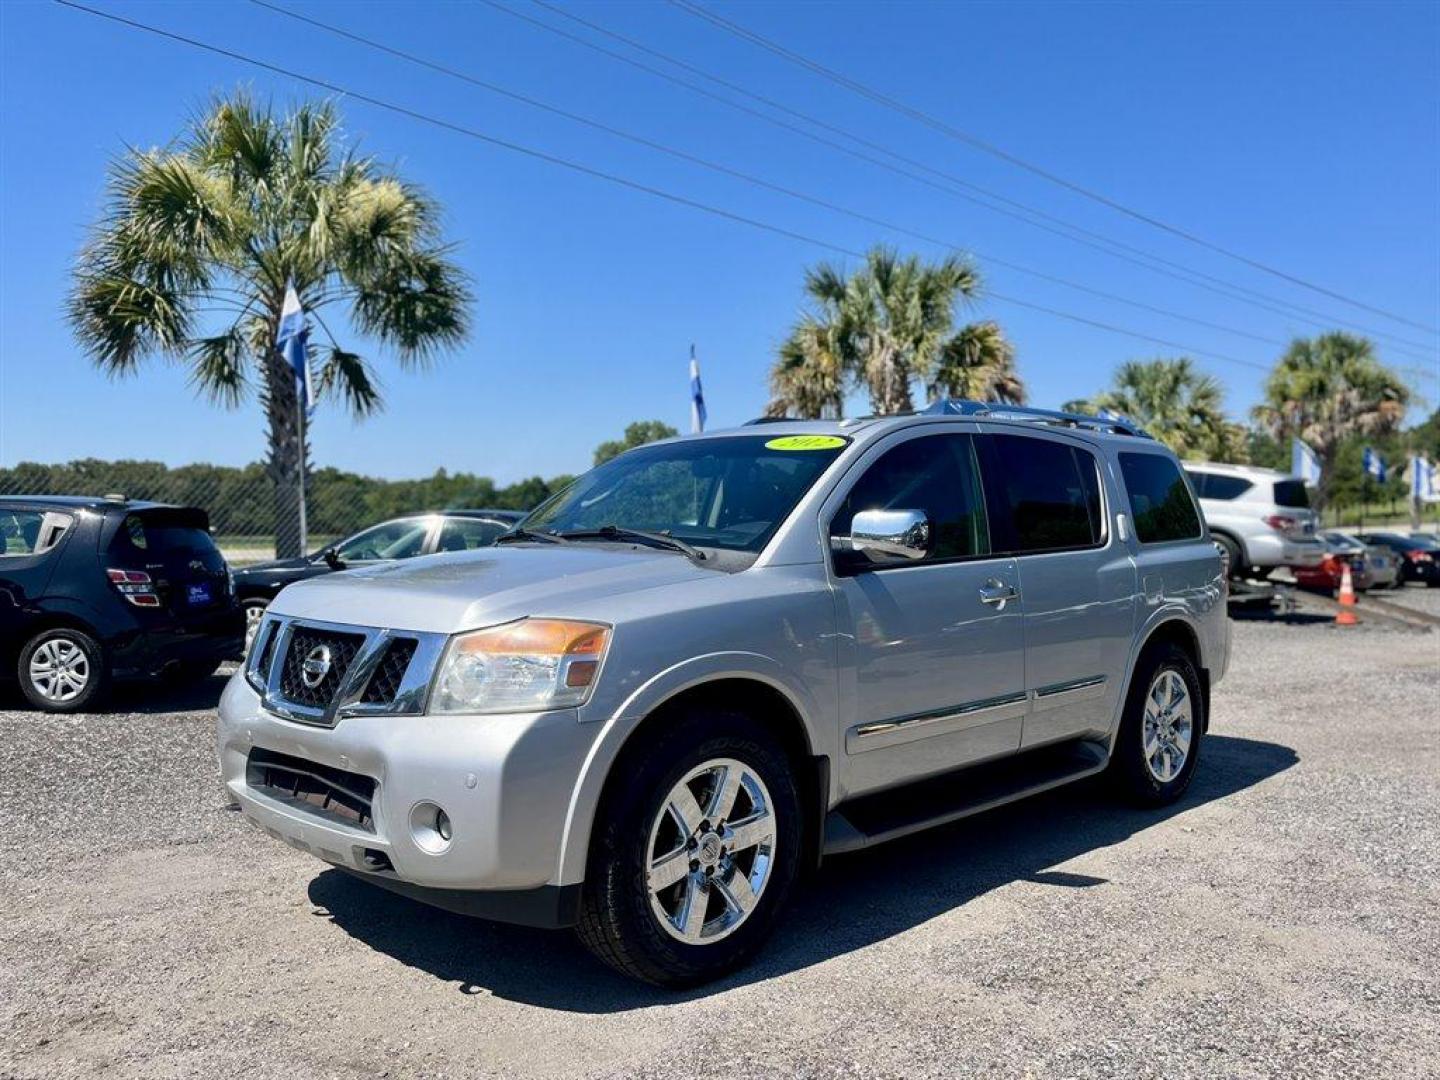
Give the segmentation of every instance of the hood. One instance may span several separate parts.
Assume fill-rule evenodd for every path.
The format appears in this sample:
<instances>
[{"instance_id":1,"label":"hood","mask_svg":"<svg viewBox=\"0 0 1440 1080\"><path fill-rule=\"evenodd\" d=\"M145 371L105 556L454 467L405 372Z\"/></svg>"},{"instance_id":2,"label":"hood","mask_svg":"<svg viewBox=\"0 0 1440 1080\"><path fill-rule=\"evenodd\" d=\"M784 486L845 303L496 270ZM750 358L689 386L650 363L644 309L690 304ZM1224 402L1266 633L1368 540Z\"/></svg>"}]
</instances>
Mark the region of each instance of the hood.
<instances>
[{"instance_id":1,"label":"hood","mask_svg":"<svg viewBox=\"0 0 1440 1080\"><path fill-rule=\"evenodd\" d=\"M444 633L452 633L532 615L561 617L576 614L580 605L660 586L711 578L717 571L700 568L678 553L605 544L545 545L499 547L392 562L305 580L285 588L271 608L279 614L342 623Z\"/></svg>"}]
</instances>

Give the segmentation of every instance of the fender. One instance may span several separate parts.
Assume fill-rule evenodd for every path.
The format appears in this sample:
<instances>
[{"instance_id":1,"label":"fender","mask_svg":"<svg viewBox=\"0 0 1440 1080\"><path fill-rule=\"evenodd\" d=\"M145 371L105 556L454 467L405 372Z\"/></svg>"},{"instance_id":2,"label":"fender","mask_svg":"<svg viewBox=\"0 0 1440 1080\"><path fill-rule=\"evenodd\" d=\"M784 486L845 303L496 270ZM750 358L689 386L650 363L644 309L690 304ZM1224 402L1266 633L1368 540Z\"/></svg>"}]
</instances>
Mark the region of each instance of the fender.
<instances>
[{"instance_id":1,"label":"fender","mask_svg":"<svg viewBox=\"0 0 1440 1080\"><path fill-rule=\"evenodd\" d=\"M836 738L834 731L823 733L817 723L819 708L810 689L793 679L790 671L769 657L757 653L725 651L688 658L656 674L633 692L605 723L591 745L570 798L553 884L574 884L584 879L593 820L603 788L612 766L632 732L645 718L678 694L705 683L732 677L761 682L784 696L800 718L812 755L834 755Z\"/></svg>"},{"instance_id":2,"label":"fender","mask_svg":"<svg viewBox=\"0 0 1440 1080\"><path fill-rule=\"evenodd\" d=\"M1141 627L1137 630L1124 672L1121 691L1111 723L1107 747L1108 753L1113 753L1115 739L1117 738L1122 714L1130 692L1135 666L1151 637L1161 624L1174 621L1184 623L1196 638L1199 654L1197 661L1200 667L1209 668L1206 630L1199 625L1184 605L1172 601L1166 602L1150 613Z\"/></svg>"}]
</instances>

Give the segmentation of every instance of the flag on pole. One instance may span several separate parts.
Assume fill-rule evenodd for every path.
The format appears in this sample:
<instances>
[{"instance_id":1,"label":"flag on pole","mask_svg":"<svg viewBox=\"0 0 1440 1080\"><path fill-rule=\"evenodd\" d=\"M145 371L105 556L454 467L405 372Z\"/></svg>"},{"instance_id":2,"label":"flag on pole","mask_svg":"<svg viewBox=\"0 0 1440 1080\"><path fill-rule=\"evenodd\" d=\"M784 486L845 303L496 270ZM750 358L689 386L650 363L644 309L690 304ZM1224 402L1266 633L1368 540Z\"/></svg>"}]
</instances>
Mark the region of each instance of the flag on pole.
<instances>
[{"instance_id":1,"label":"flag on pole","mask_svg":"<svg viewBox=\"0 0 1440 1080\"><path fill-rule=\"evenodd\" d=\"M692 343L690 354L690 381L692 425L692 433L703 433L707 416L698 364L695 354L695 348Z\"/></svg>"},{"instance_id":2,"label":"flag on pole","mask_svg":"<svg viewBox=\"0 0 1440 1080\"><path fill-rule=\"evenodd\" d=\"M1437 473L1436 466L1423 457L1417 455L1411 457L1409 465L1412 498L1420 502L1433 502L1440 501L1440 482L1437 482Z\"/></svg>"},{"instance_id":3,"label":"flag on pole","mask_svg":"<svg viewBox=\"0 0 1440 1080\"><path fill-rule=\"evenodd\" d=\"M1383 457L1369 446L1363 449L1362 461L1363 469L1366 474L1374 478L1377 482L1384 483L1386 479L1386 467Z\"/></svg>"},{"instance_id":4,"label":"flag on pole","mask_svg":"<svg viewBox=\"0 0 1440 1080\"><path fill-rule=\"evenodd\" d=\"M314 392L307 355L308 330L306 326L304 311L292 280L287 283L275 345L294 372L297 383L297 392L301 406L308 415L314 410Z\"/></svg>"},{"instance_id":5,"label":"flag on pole","mask_svg":"<svg viewBox=\"0 0 1440 1080\"><path fill-rule=\"evenodd\" d=\"M1305 442L1295 437L1292 441L1292 460L1291 473L1307 484L1318 486L1321 479L1321 465L1317 455Z\"/></svg>"}]
</instances>

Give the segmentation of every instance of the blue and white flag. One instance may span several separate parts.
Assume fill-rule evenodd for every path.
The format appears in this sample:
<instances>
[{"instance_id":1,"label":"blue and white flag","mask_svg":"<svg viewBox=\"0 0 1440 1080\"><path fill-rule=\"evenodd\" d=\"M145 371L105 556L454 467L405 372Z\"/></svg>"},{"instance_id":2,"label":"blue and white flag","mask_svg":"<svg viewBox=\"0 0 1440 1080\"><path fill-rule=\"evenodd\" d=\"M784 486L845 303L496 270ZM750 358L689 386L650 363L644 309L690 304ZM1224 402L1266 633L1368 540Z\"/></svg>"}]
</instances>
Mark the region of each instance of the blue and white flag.
<instances>
[{"instance_id":1,"label":"blue and white flag","mask_svg":"<svg viewBox=\"0 0 1440 1080\"><path fill-rule=\"evenodd\" d=\"M692 425L692 433L703 433L707 416L699 370L694 347L692 343L690 361L690 381Z\"/></svg>"},{"instance_id":2,"label":"blue and white flag","mask_svg":"<svg viewBox=\"0 0 1440 1080\"><path fill-rule=\"evenodd\" d=\"M1383 457L1369 446L1363 449L1362 462L1364 472L1382 484L1386 479L1386 467Z\"/></svg>"},{"instance_id":3,"label":"blue and white flag","mask_svg":"<svg viewBox=\"0 0 1440 1080\"><path fill-rule=\"evenodd\" d=\"M292 280L288 282L282 307L281 318L277 328L276 347L294 372L297 383L297 392L300 402L308 417L314 410L314 391L307 356L308 329L306 325L304 311Z\"/></svg>"},{"instance_id":4,"label":"blue and white flag","mask_svg":"<svg viewBox=\"0 0 1440 1080\"><path fill-rule=\"evenodd\" d=\"M1316 487L1320 484L1322 471L1320 461L1314 450L1299 438L1293 438L1292 443L1292 458L1291 473L1306 483Z\"/></svg>"},{"instance_id":5,"label":"blue and white flag","mask_svg":"<svg viewBox=\"0 0 1440 1080\"><path fill-rule=\"evenodd\" d=\"M1417 455L1410 458L1409 468L1412 498L1420 502L1431 502L1440 501L1440 481L1437 481L1437 473L1436 466L1423 457Z\"/></svg>"}]
</instances>

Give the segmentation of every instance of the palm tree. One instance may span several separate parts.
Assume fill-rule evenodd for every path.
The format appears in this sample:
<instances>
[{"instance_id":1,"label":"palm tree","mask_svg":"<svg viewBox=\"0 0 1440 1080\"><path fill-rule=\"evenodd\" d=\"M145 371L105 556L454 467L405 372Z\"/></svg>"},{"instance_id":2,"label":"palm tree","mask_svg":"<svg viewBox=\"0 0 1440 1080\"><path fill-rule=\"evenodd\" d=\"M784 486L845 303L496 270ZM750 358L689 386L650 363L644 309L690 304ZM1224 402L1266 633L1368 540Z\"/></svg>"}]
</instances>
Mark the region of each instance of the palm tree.
<instances>
[{"instance_id":1,"label":"palm tree","mask_svg":"<svg viewBox=\"0 0 1440 1080\"><path fill-rule=\"evenodd\" d=\"M1228 420L1223 410L1223 388L1217 379L1196 370L1192 360L1183 358L1125 362L1117 371L1111 388L1089 399L1067 403L1064 408L1070 411L1097 412L1103 409L1126 417L1184 458L1229 461L1243 460L1245 453L1244 428Z\"/></svg>"},{"instance_id":2,"label":"palm tree","mask_svg":"<svg viewBox=\"0 0 1440 1080\"><path fill-rule=\"evenodd\" d=\"M765 411L767 416L836 419L843 417L846 367L835 339L837 335L834 327L807 317L802 319L782 345L770 375L772 398Z\"/></svg>"},{"instance_id":3,"label":"palm tree","mask_svg":"<svg viewBox=\"0 0 1440 1080\"><path fill-rule=\"evenodd\" d=\"M983 321L964 326L942 346L938 365L928 383L927 392L930 399L949 397L1023 405L1027 397L1026 389L1015 368L1015 348L996 321Z\"/></svg>"},{"instance_id":4,"label":"palm tree","mask_svg":"<svg viewBox=\"0 0 1440 1080\"><path fill-rule=\"evenodd\" d=\"M1301 438L1314 450L1321 463L1321 478L1317 493L1317 508L1323 509L1330 493L1336 454L1342 442L1354 435L1377 435L1396 429L1412 396L1408 388L1395 373L1379 363L1369 340L1342 332L1330 332L1311 339L1295 339L1274 367L1264 387L1264 401L1253 410L1254 417L1278 439Z\"/></svg>"},{"instance_id":5,"label":"palm tree","mask_svg":"<svg viewBox=\"0 0 1440 1080\"><path fill-rule=\"evenodd\" d=\"M956 301L973 297L979 286L979 274L971 262L956 254L930 265L913 256L903 258L889 248L872 249L864 266L847 277L842 270L826 262L807 270L805 288L813 304L782 347L772 375L773 409L797 396L796 409L804 415L822 415L831 407L838 413L846 378L853 378L866 388L875 414L903 413L912 409L912 382L928 379L936 365L942 345L951 334ZM819 372L804 370L811 363L822 366Z\"/></svg>"},{"instance_id":6,"label":"palm tree","mask_svg":"<svg viewBox=\"0 0 1440 1080\"><path fill-rule=\"evenodd\" d=\"M370 360L340 345L322 311L342 304L353 331L391 350L403 369L423 368L439 351L459 345L467 332L469 293L464 276L439 238L438 207L418 188L341 145L338 115L330 104L303 104L282 116L242 94L212 104L173 148L126 152L111 165L105 212L79 256L67 309L75 334L96 365L111 375L134 374L148 356L165 357L188 365L193 383L214 402L233 408L256 390L265 409L269 444L267 468L275 489L278 554L298 553L298 525L292 518L301 463L296 379L273 345L287 284L292 281L306 311L323 332L324 343L311 343L309 354L319 398L339 398L357 418L374 413L383 403Z\"/></svg>"}]
</instances>

